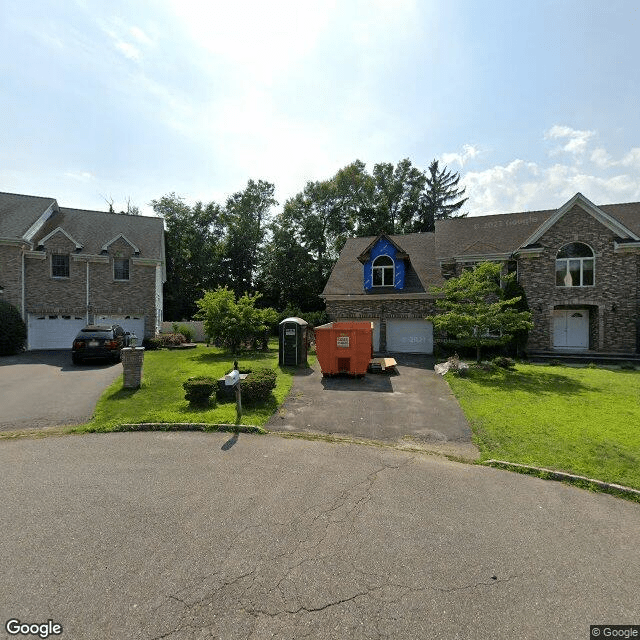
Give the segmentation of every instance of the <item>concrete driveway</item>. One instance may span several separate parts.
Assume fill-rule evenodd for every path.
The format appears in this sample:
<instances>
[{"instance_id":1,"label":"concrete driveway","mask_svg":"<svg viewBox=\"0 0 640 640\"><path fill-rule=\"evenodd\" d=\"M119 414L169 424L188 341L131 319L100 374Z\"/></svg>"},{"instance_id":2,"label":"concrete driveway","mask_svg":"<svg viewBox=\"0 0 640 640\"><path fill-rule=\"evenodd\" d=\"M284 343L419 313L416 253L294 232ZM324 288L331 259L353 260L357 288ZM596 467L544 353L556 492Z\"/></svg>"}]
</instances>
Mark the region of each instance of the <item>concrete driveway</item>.
<instances>
[{"instance_id":1,"label":"concrete driveway","mask_svg":"<svg viewBox=\"0 0 640 640\"><path fill-rule=\"evenodd\" d=\"M638 624L640 607L640 505L535 478L488 468L451 462L438 456L269 436L187 433L128 433L0 441L0 528L0 605L3 639L5 621L14 618L30 623L52 621L63 626L62 639L278 639L437 640L588 639L590 624Z\"/></svg>"},{"instance_id":2,"label":"concrete driveway","mask_svg":"<svg viewBox=\"0 0 640 640\"><path fill-rule=\"evenodd\" d=\"M334 377L323 378L318 363L311 369L302 369L295 375L291 392L281 408L266 425L269 430L335 434L358 438L406 444L414 443L422 447L471 459L478 458L478 451L471 441L471 429L458 403L443 378L433 372L434 359L428 356L412 355L396 355L397 375L367 373L364 378Z\"/></svg>"},{"instance_id":3,"label":"concrete driveway","mask_svg":"<svg viewBox=\"0 0 640 640\"><path fill-rule=\"evenodd\" d=\"M122 365L98 362L81 366L72 365L70 350L32 351L0 359L0 431L85 423L92 415L97 401L103 392L122 372Z\"/></svg>"}]
</instances>

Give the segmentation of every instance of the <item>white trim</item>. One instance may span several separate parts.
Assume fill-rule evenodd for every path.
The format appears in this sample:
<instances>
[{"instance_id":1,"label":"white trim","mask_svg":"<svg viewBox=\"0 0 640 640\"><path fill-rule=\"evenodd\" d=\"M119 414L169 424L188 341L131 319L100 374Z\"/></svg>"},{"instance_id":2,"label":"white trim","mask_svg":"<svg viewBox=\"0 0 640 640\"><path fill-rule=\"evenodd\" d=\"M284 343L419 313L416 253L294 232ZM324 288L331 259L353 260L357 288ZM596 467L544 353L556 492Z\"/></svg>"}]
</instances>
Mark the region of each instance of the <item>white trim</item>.
<instances>
[{"instance_id":1,"label":"white trim","mask_svg":"<svg viewBox=\"0 0 640 640\"><path fill-rule=\"evenodd\" d=\"M382 293L380 294L342 294L344 295L332 294L328 295L326 294L319 296L328 301L373 301L396 300L421 300L426 299L433 300L440 296L432 294L424 293L400 294L386 294Z\"/></svg>"},{"instance_id":2,"label":"white trim","mask_svg":"<svg viewBox=\"0 0 640 640\"><path fill-rule=\"evenodd\" d=\"M59 209L55 198L47 208L31 226L22 237L28 242L32 242L33 238L42 227L46 221L54 215Z\"/></svg>"},{"instance_id":3,"label":"white trim","mask_svg":"<svg viewBox=\"0 0 640 640\"><path fill-rule=\"evenodd\" d=\"M108 251L108 247L115 242L121 238L126 242L133 248L135 253L140 253L140 250L127 238L121 233L110 241L104 244L101 249L103 251Z\"/></svg>"},{"instance_id":4,"label":"white trim","mask_svg":"<svg viewBox=\"0 0 640 640\"><path fill-rule=\"evenodd\" d=\"M513 253L496 253L494 254L482 254L458 256L454 256L454 261L459 264L459 263L472 262L485 262L495 260L508 260L512 258Z\"/></svg>"},{"instance_id":5,"label":"white trim","mask_svg":"<svg viewBox=\"0 0 640 640\"><path fill-rule=\"evenodd\" d=\"M554 214L546 221L526 240L520 245L520 249L536 242L570 210L576 205L580 206L583 210L592 216L602 224L621 237L640 241L640 238L614 218L607 214L584 196L578 192Z\"/></svg>"},{"instance_id":6,"label":"white trim","mask_svg":"<svg viewBox=\"0 0 640 640\"><path fill-rule=\"evenodd\" d=\"M83 249L83 245L77 241L68 233L61 227L59 226L38 242L38 245L43 245L53 236L60 232L61 233L66 236L68 240L72 242L77 250Z\"/></svg>"},{"instance_id":7,"label":"white trim","mask_svg":"<svg viewBox=\"0 0 640 640\"><path fill-rule=\"evenodd\" d=\"M395 262L393 258L387 254L380 254L373 259L371 264L372 274L371 284L372 288L381 287L395 287L395 273L396 267ZM392 269L392 280L391 284L384 284L384 270L389 268ZM381 279L383 282L383 284L377 285L374 282L374 274L376 269L382 270L382 275ZM390 265L375 266L375 262L382 257L386 257L390 260L392 264Z\"/></svg>"},{"instance_id":8,"label":"white trim","mask_svg":"<svg viewBox=\"0 0 640 640\"><path fill-rule=\"evenodd\" d=\"M25 252L24 254L27 258L34 259L42 260L46 259L47 254L43 251L28 251L30 252Z\"/></svg>"},{"instance_id":9,"label":"white trim","mask_svg":"<svg viewBox=\"0 0 640 640\"><path fill-rule=\"evenodd\" d=\"M634 253L640 250L640 242L619 243L616 241L614 241L614 253Z\"/></svg>"}]
</instances>

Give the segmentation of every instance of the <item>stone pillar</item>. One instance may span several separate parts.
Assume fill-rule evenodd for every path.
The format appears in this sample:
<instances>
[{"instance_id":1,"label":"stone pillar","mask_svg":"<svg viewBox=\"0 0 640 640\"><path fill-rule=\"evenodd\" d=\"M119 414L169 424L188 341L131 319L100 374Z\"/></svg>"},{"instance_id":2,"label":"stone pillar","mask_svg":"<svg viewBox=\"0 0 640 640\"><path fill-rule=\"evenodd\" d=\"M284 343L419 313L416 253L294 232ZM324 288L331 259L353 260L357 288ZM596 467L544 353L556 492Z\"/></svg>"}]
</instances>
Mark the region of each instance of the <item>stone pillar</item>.
<instances>
[{"instance_id":1,"label":"stone pillar","mask_svg":"<svg viewBox=\"0 0 640 640\"><path fill-rule=\"evenodd\" d=\"M131 388L135 389L140 388L142 379L144 355L145 347L126 347L121 350L122 361L124 373L124 377L123 388Z\"/></svg>"}]
</instances>

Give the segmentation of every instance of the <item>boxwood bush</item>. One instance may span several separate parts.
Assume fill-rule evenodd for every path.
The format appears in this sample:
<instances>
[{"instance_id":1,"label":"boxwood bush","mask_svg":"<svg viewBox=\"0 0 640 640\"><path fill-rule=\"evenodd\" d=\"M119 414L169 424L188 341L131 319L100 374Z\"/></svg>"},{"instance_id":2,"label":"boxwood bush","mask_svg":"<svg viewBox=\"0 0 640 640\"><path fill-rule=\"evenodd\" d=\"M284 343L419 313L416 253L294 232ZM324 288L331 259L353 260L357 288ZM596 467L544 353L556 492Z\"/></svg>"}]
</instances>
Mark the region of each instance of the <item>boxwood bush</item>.
<instances>
[{"instance_id":1,"label":"boxwood bush","mask_svg":"<svg viewBox=\"0 0 640 640\"><path fill-rule=\"evenodd\" d=\"M211 378L203 377L192 377L183 383L183 387L185 391L185 399L194 405L204 406L209 404L212 399L215 405L215 396L212 395L217 386L217 381Z\"/></svg>"},{"instance_id":2,"label":"boxwood bush","mask_svg":"<svg viewBox=\"0 0 640 640\"><path fill-rule=\"evenodd\" d=\"M272 391L276 386L276 370L262 367L254 369L241 384L243 402L254 403L264 401L268 399Z\"/></svg>"},{"instance_id":3,"label":"boxwood bush","mask_svg":"<svg viewBox=\"0 0 640 640\"><path fill-rule=\"evenodd\" d=\"M12 305L6 301L0 300L0 356L12 355L24 349L27 335L26 326L18 310Z\"/></svg>"}]
</instances>

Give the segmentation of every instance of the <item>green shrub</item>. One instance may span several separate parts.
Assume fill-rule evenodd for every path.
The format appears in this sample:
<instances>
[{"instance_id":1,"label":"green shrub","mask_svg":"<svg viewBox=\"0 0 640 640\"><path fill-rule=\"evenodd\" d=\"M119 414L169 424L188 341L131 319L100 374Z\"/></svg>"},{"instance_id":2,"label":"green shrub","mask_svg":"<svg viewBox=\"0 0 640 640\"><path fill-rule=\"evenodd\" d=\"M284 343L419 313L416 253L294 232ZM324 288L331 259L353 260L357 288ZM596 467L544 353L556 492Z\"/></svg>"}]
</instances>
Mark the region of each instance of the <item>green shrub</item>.
<instances>
[{"instance_id":1,"label":"green shrub","mask_svg":"<svg viewBox=\"0 0 640 640\"><path fill-rule=\"evenodd\" d=\"M206 377L192 377L183 383L183 387L185 391L185 399L194 405L199 405L203 406L209 404L213 393L217 386L217 381Z\"/></svg>"},{"instance_id":2,"label":"green shrub","mask_svg":"<svg viewBox=\"0 0 640 640\"><path fill-rule=\"evenodd\" d=\"M145 338L142 344L145 349L149 351L157 350L162 347L162 339L158 336L151 338Z\"/></svg>"},{"instance_id":3,"label":"green shrub","mask_svg":"<svg viewBox=\"0 0 640 640\"><path fill-rule=\"evenodd\" d=\"M503 356L498 356L493 359L492 363L497 367L502 368L508 370L513 370L515 367L515 361L511 358Z\"/></svg>"},{"instance_id":4,"label":"green shrub","mask_svg":"<svg viewBox=\"0 0 640 640\"><path fill-rule=\"evenodd\" d=\"M11 355L23 350L26 342L27 333L25 324L18 310L8 302L0 300L0 356Z\"/></svg>"},{"instance_id":5,"label":"green shrub","mask_svg":"<svg viewBox=\"0 0 640 640\"><path fill-rule=\"evenodd\" d=\"M635 370L635 365L633 362L629 361L625 361L625 362L620 363L620 369L623 370Z\"/></svg>"},{"instance_id":6,"label":"green shrub","mask_svg":"<svg viewBox=\"0 0 640 640\"><path fill-rule=\"evenodd\" d=\"M184 337L186 342L192 343L195 335L194 329L187 325L182 324L178 326L176 333L182 334Z\"/></svg>"},{"instance_id":7,"label":"green shrub","mask_svg":"<svg viewBox=\"0 0 640 640\"><path fill-rule=\"evenodd\" d=\"M254 369L241 384L243 402L251 403L264 401L268 399L272 391L276 386L276 370L262 367Z\"/></svg>"},{"instance_id":8,"label":"green shrub","mask_svg":"<svg viewBox=\"0 0 640 640\"><path fill-rule=\"evenodd\" d=\"M165 334L161 334L158 336L161 341L162 347L178 346L186 342L185 336L180 333L167 333Z\"/></svg>"}]
</instances>

